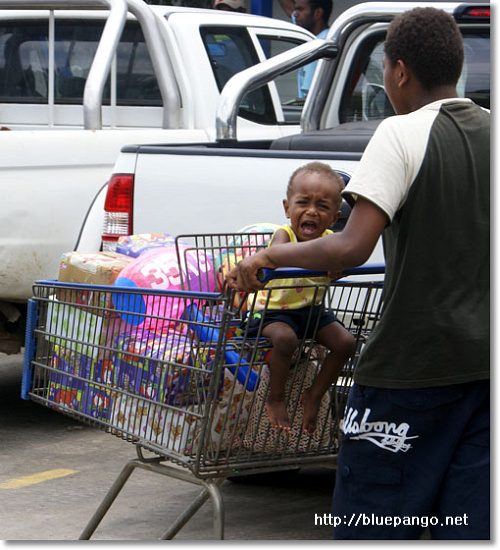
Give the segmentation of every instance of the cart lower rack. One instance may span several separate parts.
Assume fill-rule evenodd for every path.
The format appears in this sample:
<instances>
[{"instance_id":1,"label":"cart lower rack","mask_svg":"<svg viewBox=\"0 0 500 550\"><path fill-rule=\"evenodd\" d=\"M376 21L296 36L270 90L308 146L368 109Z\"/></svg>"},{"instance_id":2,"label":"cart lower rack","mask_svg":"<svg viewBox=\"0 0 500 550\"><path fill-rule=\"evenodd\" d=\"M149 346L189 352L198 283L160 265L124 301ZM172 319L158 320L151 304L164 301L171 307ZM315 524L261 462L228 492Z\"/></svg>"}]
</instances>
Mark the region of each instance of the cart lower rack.
<instances>
[{"instance_id":1,"label":"cart lower rack","mask_svg":"<svg viewBox=\"0 0 500 550\"><path fill-rule=\"evenodd\" d=\"M314 342L315 326L309 339L299 342L286 383L287 407L292 426L290 433L270 425L265 406L269 380L268 362L273 348L264 336L250 337L241 317L254 313L255 297L222 290L224 275L242 257L266 245L268 234L180 236L176 247L179 270L175 275L183 289L158 290L128 285L100 286L43 281L36 283L29 307L23 386L23 397L95 426L136 445L137 458L127 463L80 537L88 540L136 467L200 485L202 489L198 497L161 538L171 539L210 497L214 504L214 538L224 538L224 512L220 486L227 477L290 469L315 464L334 465L339 447L339 427L357 358L380 315L382 282L345 280L328 285L314 285L310 288L356 337L356 353L344 367L335 387L322 398L316 430L311 436L302 429L303 410L300 397L311 384L321 366L326 350ZM160 274L156 268L149 273L156 280Z\"/></svg>"}]
</instances>

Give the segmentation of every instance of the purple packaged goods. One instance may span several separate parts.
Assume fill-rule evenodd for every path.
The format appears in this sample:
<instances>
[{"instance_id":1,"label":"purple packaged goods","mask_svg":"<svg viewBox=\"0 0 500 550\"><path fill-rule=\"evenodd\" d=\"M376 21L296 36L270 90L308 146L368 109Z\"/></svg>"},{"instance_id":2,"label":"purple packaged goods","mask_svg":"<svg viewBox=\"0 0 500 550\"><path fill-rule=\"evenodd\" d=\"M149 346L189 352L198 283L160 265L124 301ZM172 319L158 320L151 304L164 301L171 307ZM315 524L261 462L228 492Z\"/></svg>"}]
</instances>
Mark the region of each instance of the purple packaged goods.
<instances>
[{"instance_id":1,"label":"purple packaged goods","mask_svg":"<svg viewBox=\"0 0 500 550\"><path fill-rule=\"evenodd\" d=\"M175 238L173 235L165 234L141 234L135 235L123 236L119 238L117 243L116 252L135 258L152 249L175 244Z\"/></svg>"}]
</instances>

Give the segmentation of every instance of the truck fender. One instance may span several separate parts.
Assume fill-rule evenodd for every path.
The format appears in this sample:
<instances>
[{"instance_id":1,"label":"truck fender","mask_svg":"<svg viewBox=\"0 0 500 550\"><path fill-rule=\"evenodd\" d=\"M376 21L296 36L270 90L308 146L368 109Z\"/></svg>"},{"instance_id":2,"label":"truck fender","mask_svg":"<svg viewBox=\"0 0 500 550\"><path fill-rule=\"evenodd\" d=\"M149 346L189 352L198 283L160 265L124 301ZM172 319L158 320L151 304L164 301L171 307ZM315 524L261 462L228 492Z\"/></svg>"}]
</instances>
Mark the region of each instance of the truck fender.
<instances>
[{"instance_id":1,"label":"truck fender","mask_svg":"<svg viewBox=\"0 0 500 550\"><path fill-rule=\"evenodd\" d=\"M75 251L80 251L99 250L101 245L101 240L104 217L104 207L108 184L107 181L100 189L94 197L87 211L82 223L74 248Z\"/></svg>"}]
</instances>

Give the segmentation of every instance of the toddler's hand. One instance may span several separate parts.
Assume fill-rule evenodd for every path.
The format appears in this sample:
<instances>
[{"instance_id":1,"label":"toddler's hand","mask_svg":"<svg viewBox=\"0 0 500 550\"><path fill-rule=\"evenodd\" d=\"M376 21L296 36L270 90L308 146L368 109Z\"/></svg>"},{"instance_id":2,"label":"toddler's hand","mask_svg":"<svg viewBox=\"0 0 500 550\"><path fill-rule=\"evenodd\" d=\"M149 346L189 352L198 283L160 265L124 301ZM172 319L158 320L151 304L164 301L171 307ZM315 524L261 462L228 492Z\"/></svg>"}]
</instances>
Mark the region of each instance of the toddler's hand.
<instances>
[{"instance_id":1,"label":"toddler's hand","mask_svg":"<svg viewBox=\"0 0 500 550\"><path fill-rule=\"evenodd\" d=\"M237 291L252 292L262 289L265 285L265 283L260 282L257 277L257 273L260 268L274 268L267 256L266 250L262 250L246 258L239 263L230 271L226 275L226 280L229 286Z\"/></svg>"}]
</instances>

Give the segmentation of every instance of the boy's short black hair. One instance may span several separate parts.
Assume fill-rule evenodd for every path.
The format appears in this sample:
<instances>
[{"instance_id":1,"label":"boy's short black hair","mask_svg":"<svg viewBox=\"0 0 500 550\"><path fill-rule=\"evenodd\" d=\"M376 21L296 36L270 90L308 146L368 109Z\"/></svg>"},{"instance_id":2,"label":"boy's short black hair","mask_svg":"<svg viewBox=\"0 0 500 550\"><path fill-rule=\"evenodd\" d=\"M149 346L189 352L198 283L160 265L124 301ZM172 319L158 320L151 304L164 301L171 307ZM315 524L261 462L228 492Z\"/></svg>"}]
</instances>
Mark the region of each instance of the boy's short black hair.
<instances>
[{"instance_id":1,"label":"boy's short black hair","mask_svg":"<svg viewBox=\"0 0 500 550\"><path fill-rule=\"evenodd\" d=\"M312 12L313 11L318 8L323 8L323 19L327 25L332 12L333 6L333 0L309 0L309 4Z\"/></svg>"},{"instance_id":2,"label":"boy's short black hair","mask_svg":"<svg viewBox=\"0 0 500 550\"><path fill-rule=\"evenodd\" d=\"M442 10L430 8L414 8L394 18L389 27L385 42L385 52L389 62L393 65L400 59L412 70L424 88L429 89L441 85L456 85L461 74L464 56L463 40L455 21L451 15Z\"/></svg>"}]
</instances>

